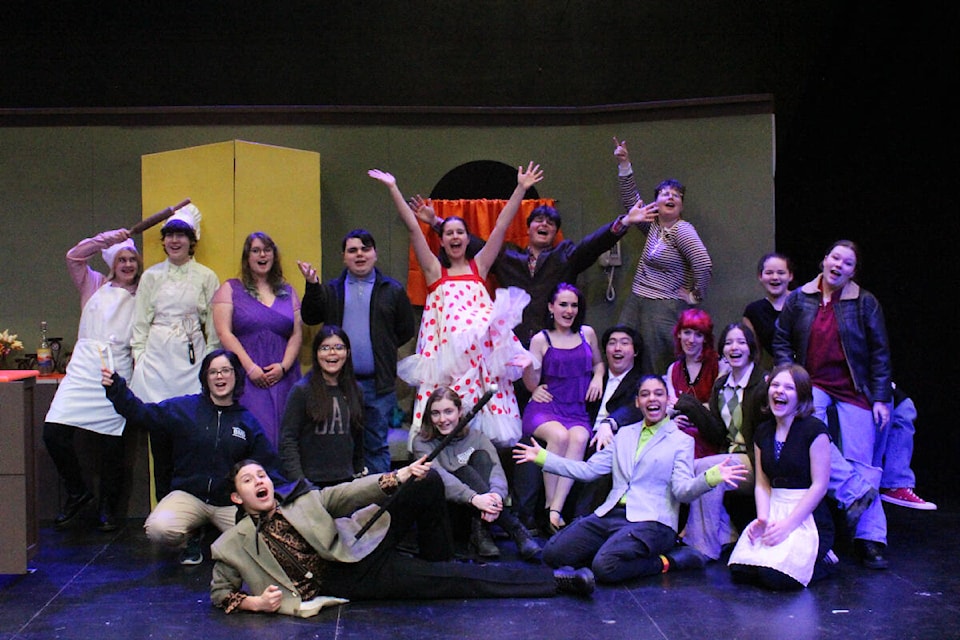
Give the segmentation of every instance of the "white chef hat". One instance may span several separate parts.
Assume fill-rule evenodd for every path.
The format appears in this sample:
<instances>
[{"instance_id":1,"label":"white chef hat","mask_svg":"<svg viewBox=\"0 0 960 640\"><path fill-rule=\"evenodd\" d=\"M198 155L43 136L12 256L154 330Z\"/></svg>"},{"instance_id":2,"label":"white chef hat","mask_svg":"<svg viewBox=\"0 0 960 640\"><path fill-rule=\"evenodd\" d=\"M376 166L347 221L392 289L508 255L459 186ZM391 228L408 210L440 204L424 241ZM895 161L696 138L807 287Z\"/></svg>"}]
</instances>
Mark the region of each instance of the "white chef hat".
<instances>
[{"instance_id":1,"label":"white chef hat","mask_svg":"<svg viewBox=\"0 0 960 640\"><path fill-rule=\"evenodd\" d=\"M114 262L118 253L123 250L129 250L136 254L138 252L133 240L134 239L129 238L121 242L110 246L101 250L101 255L108 268L112 271L114 266Z\"/></svg>"},{"instance_id":2,"label":"white chef hat","mask_svg":"<svg viewBox=\"0 0 960 640\"><path fill-rule=\"evenodd\" d=\"M173 223L179 222L188 226L193 230L196 239L199 240L200 236L200 223L202 216L198 208L192 204L189 204L179 209L169 218L165 221L161 230L165 229Z\"/></svg>"}]
</instances>

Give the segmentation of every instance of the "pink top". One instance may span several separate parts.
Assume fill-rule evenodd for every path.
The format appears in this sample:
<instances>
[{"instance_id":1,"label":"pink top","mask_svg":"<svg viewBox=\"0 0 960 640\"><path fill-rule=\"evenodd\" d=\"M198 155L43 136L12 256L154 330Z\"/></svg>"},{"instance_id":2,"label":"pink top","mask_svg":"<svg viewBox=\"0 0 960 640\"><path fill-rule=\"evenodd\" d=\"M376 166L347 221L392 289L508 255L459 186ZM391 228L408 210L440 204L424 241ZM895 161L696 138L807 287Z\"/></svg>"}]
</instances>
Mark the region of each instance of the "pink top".
<instances>
[{"instance_id":1,"label":"pink top","mask_svg":"<svg viewBox=\"0 0 960 640\"><path fill-rule=\"evenodd\" d=\"M118 231L105 231L94 237L83 240L68 251L66 255L66 262L69 274L80 293L81 310L95 291L107 282L106 276L88 266L88 259L97 254L102 250L124 240ZM131 292L136 292L136 286L128 287Z\"/></svg>"}]
</instances>

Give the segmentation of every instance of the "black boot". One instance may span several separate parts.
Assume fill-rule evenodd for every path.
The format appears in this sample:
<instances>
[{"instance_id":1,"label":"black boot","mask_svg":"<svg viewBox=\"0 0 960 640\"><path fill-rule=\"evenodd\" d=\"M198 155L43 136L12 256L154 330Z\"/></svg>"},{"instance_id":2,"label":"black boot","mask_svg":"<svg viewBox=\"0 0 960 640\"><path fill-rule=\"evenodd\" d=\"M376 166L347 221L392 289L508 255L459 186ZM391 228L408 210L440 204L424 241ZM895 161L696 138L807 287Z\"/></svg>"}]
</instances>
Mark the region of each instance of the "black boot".
<instances>
[{"instance_id":1,"label":"black boot","mask_svg":"<svg viewBox=\"0 0 960 640\"><path fill-rule=\"evenodd\" d=\"M495 558L500 556L500 551L494 542L490 534L485 525L479 517L474 517L471 521L471 532L469 542L470 546L474 549L478 556L485 558Z\"/></svg>"},{"instance_id":2,"label":"black boot","mask_svg":"<svg viewBox=\"0 0 960 640\"><path fill-rule=\"evenodd\" d=\"M540 553L541 549L538 543L533 539L531 534L515 516L509 512L503 511L496 522L507 531L516 544L519 556L524 560L529 561L534 559Z\"/></svg>"},{"instance_id":3,"label":"black boot","mask_svg":"<svg viewBox=\"0 0 960 640\"><path fill-rule=\"evenodd\" d=\"M57 515L54 521L54 529L61 529L65 527L77 517L85 506L93 499L94 495L85 490L83 493L69 496L60 514Z\"/></svg>"},{"instance_id":4,"label":"black boot","mask_svg":"<svg viewBox=\"0 0 960 640\"><path fill-rule=\"evenodd\" d=\"M590 595L595 589L595 577L592 571L588 568L575 569L569 566L565 566L555 570L554 575L557 592L583 596Z\"/></svg>"},{"instance_id":5,"label":"black boot","mask_svg":"<svg viewBox=\"0 0 960 640\"><path fill-rule=\"evenodd\" d=\"M109 500L101 500L98 511L98 521L97 530L103 532L111 532L117 530L119 526L114 508L111 505Z\"/></svg>"},{"instance_id":6,"label":"black boot","mask_svg":"<svg viewBox=\"0 0 960 640\"><path fill-rule=\"evenodd\" d=\"M672 550L665 554L669 562L669 571L703 569L708 561L707 557L694 548L686 545L677 545Z\"/></svg>"}]
</instances>

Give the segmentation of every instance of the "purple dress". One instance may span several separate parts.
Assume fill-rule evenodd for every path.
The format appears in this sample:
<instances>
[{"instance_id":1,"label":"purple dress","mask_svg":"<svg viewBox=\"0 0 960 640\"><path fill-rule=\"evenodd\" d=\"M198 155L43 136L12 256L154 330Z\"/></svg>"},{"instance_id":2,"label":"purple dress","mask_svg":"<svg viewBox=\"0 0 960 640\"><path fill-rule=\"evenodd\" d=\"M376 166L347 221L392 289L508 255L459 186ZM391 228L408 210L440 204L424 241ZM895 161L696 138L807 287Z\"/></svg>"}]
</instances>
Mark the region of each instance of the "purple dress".
<instances>
[{"instance_id":1,"label":"purple dress","mask_svg":"<svg viewBox=\"0 0 960 640\"><path fill-rule=\"evenodd\" d=\"M575 426L581 426L592 432L592 425L586 410L586 394L593 375L593 359L591 347L580 331L581 344L571 349L560 349L551 345L548 332L544 331L549 346L544 355L541 374L541 384L545 384L553 397L552 402L542 403L531 400L527 405L523 414L522 428L524 439L529 438L540 424L550 421L557 421L569 429Z\"/></svg>"},{"instance_id":2,"label":"purple dress","mask_svg":"<svg viewBox=\"0 0 960 640\"><path fill-rule=\"evenodd\" d=\"M272 306L268 308L248 293L240 280L230 279L233 307L232 330L248 355L257 365L264 366L282 361L288 341L294 330L294 309L300 306L295 292L289 285L285 285L287 296L277 296ZM276 385L263 389L248 382L239 401L257 418L270 441L276 446L279 441L280 425L288 394L301 377L300 366L294 365Z\"/></svg>"}]
</instances>

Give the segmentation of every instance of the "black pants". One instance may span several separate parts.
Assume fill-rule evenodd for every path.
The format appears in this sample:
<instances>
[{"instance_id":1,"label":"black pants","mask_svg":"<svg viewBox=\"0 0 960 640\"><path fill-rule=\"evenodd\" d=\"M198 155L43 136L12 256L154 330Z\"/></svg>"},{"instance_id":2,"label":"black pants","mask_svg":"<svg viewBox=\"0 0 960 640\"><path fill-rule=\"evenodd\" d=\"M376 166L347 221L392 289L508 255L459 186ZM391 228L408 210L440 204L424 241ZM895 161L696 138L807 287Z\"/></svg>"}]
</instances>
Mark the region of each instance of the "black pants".
<instances>
[{"instance_id":1,"label":"black pants","mask_svg":"<svg viewBox=\"0 0 960 640\"><path fill-rule=\"evenodd\" d=\"M518 565L493 563L479 564L451 561L453 549L446 512L443 482L436 472L430 472L424 479L404 485L400 493L388 509L391 516L391 525L387 536L371 554L358 563L334 563L324 570L322 580L325 593L354 600L531 597L547 597L555 594L555 585L551 569L542 566ZM399 553L395 547L412 526L416 526L421 557L413 557Z\"/></svg>"},{"instance_id":2,"label":"black pants","mask_svg":"<svg viewBox=\"0 0 960 640\"><path fill-rule=\"evenodd\" d=\"M154 471L155 495L157 503L170 492L173 473L173 441L168 435L159 433L151 433L149 439Z\"/></svg>"},{"instance_id":3,"label":"black pants","mask_svg":"<svg viewBox=\"0 0 960 640\"><path fill-rule=\"evenodd\" d=\"M76 449L74 438L77 432L82 430L77 427L57 423L45 422L43 429L43 439L49 453L65 486L68 496L79 496L87 491ZM87 432L96 442L99 453L99 500L114 510L118 507L124 484L124 437Z\"/></svg>"},{"instance_id":4,"label":"black pants","mask_svg":"<svg viewBox=\"0 0 960 640\"><path fill-rule=\"evenodd\" d=\"M494 463L486 451L475 451L469 459L467 465L456 470L453 474L462 482L478 493L483 494L491 492L489 480L494 467ZM510 534L520 523L516 515L505 508L494 522ZM479 511L469 505L470 516L479 516Z\"/></svg>"}]
</instances>

